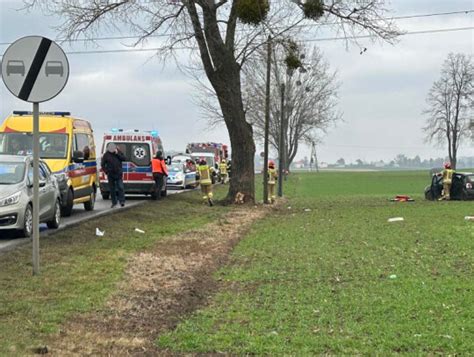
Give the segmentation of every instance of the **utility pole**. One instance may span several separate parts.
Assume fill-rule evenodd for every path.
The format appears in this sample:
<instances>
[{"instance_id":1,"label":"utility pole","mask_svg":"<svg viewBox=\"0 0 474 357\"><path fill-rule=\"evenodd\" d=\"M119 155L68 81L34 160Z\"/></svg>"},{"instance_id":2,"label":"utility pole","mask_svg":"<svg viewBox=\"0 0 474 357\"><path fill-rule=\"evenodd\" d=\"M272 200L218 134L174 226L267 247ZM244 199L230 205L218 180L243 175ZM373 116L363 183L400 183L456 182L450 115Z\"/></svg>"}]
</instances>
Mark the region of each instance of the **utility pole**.
<instances>
[{"instance_id":1,"label":"utility pole","mask_svg":"<svg viewBox=\"0 0 474 357\"><path fill-rule=\"evenodd\" d=\"M283 169L285 153L285 137L284 139L285 131L284 125L285 119L285 112L284 108L285 102L285 85L283 82L281 85L281 116L280 127L279 150L279 155L278 178L278 196L281 197L283 196Z\"/></svg>"},{"instance_id":2,"label":"utility pole","mask_svg":"<svg viewBox=\"0 0 474 357\"><path fill-rule=\"evenodd\" d=\"M316 172L319 172L319 169L317 156L316 145L315 141L311 141L311 159L310 159L311 164L312 164L314 161L315 165ZM311 166L310 164L310 169L312 169L312 165Z\"/></svg>"},{"instance_id":3,"label":"utility pole","mask_svg":"<svg viewBox=\"0 0 474 357\"><path fill-rule=\"evenodd\" d=\"M269 132L270 110L270 91L271 69L271 61L272 41L270 36L268 36L267 43L267 62L266 85L265 112L265 118L264 141L264 157L263 180L263 196L264 204L267 204L269 202L268 197L268 164Z\"/></svg>"}]
</instances>

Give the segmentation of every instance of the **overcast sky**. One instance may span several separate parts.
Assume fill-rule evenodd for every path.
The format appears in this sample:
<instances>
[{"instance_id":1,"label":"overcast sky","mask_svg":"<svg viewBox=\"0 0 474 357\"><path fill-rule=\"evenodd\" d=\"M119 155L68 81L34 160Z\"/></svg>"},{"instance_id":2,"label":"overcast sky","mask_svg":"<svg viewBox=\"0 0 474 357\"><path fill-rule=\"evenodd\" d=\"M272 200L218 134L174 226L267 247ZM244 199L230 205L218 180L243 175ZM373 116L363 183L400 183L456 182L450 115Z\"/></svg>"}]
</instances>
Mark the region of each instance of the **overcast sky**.
<instances>
[{"instance_id":1,"label":"overcast sky","mask_svg":"<svg viewBox=\"0 0 474 357\"><path fill-rule=\"evenodd\" d=\"M450 52L474 53L474 30L404 35L395 46L361 40L361 45L368 49L361 55L359 46L346 47L343 41L315 41L333 68L337 70L342 84L340 92L340 109L344 114L344 121L330 129L319 149L319 160L333 163L342 156L346 161L365 160L390 160L400 153L410 156L418 154L423 158L446 156L445 150L424 143L422 128L426 122L421 113L426 106L425 98L434 81L439 78L441 65ZM103 132L114 127L159 130L167 149L183 150L188 141L210 141L229 142L225 127L209 129L193 100L194 82L180 71L172 60L164 66L149 52L102 54L68 54L71 72L67 87L57 98L41 105L41 110L64 110L89 120L95 129L97 144L100 146ZM0 55L4 52L11 41L26 35L41 35L54 39L58 37L53 27L59 20L35 10L30 13L16 10L22 6L22 1L0 0ZM390 6L395 16L474 10L474 2L470 0L393 0ZM417 31L473 27L474 13L396 20L400 29L409 32ZM31 110L30 105L13 97L2 83L0 87L0 119L4 118L17 109ZM83 43L63 44L66 52L101 49L127 49L119 41L104 41L84 48ZM465 142L458 156L474 156L473 142ZM305 35L306 39L334 37L330 32L320 31L317 36ZM308 148L303 148L297 158L310 154ZM182 52L179 57L186 63L188 56ZM154 47L152 40L147 46Z\"/></svg>"}]
</instances>

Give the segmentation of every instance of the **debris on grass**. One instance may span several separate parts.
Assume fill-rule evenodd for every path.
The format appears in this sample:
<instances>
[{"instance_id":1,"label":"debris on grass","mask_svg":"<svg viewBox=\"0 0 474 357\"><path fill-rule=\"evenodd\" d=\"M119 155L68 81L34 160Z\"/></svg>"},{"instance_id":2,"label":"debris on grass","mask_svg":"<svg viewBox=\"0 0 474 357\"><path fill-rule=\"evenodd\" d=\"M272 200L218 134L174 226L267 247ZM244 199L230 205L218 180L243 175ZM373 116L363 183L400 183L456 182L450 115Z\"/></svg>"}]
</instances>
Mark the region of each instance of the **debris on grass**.
<instances>
[{"instance_id":1,"label":"debris on grass","mask_svg":"<svg viewBox=\"0 0 474 357\"><path fill-rule=\"evenodd\" d=\"M441 335L439 336L445 338L449 339L453 339L453 337L449 335Z\"/></svg>"},{"instance_id":2,"label":"debris on grass","mask_svg":"<svg viewBox=\"0 0 474 357\"><path fill-rule=\"evenodd\" d=\"M393 274L389 276L390 280L391 278L392 280L397 278L397 275Z\"/></svg>"},{"instance_id":3,"label":"debris on grass","mask_svg":"<svg viewBox=\"0 0 474 357\"><path fill-rule=\"evenodd\" d=\"M405 195L397 195L393 198L389 200L392 202L414 202L415 200L410 197L411 196Z\"/></svg>"},{"instance_id":4,"label":"debris on grass","mask_svg":"<svg viewBox=\"0 0 474 357\"><path fill-rule=\"evenodd\" d=\"M470 221L474 221L474 216L465 216L465 220Z\"/></svg>"},{"instance_id":5,"label":"debris on grass","mask_svg":"<svg viewBox=\"0 0 474 357\"><path fill-rule=\"evenodd\" d=\"M138 233L144 234L146 232L138 228L134 228L136 229L134 231Z\"/></svg>"},{"instance_id":6,"label":"debris on grass","mask_svg":"<svg viewBox=\"0 0 474 357\"><path fill-rule=\"evenodd\" d=\"M310 212L312 210L308 208L307 208L303 210L306 212Z\"/></svg>"},{"instance_id":7,"label":"debris on grass","mask_svg":"<svg viewBox=\"0 0 474 357\"><path fill-rule=\"evenodd\" d=\"M103 235L104 237L105 231L102 231L98 228L96 228L96 236L102 237Z\"/></svg>"},{"instance_id":8,"label":"debris on grass","mask_svg":"<svg viewBox=\"0 0 474 357\"><path fill-rule=\"evenodd\" d=\"M394 222L404 221L404 218L402 217L392 217L394 218L389 218L388 221L389 222L391 223Z\"/></svg>"}]
</instances>

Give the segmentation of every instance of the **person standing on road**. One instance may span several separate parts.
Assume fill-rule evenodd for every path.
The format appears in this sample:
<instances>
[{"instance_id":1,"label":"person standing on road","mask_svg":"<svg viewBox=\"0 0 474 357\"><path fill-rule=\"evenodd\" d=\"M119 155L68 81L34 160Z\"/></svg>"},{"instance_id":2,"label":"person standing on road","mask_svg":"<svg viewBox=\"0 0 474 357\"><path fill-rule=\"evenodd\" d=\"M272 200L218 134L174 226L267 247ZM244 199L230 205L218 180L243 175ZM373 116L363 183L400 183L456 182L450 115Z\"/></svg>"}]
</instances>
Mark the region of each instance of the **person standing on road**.
<instances>
[{"instance_id":1,"label":"person standing on road","mask_svg":"<svg viewBox=\"0 0 474 357\"><path fill-rule=\"evenodd\" d=\"M277 170L275 168L275 164L273 161L269 161L268 166L268 196L269 202L267 203L274 203L276 198L275 193L275 187L278 176Z\"/></svg>"},{"instance_id":2,"label":"person standing on road","mask_svg":"<svg viewBox=\"0 0 474 357\"><path fill-rule=\"evenodd\" d=\"M125 200L123 179L123 175L122 162L126 160L124 154L120 151L115 143L109 143L107 146L107 151L103 156L101 160L101 166L105 173L106 173L109 185L112 203L111 208L114 208L119 201L122 208L125 204Z\"/></svg>"},{"instance_id":3,"label":"person standing on road","mask_svg":"<svg viewBox=\"0 0 474 357\"><path fill-rule=\"evenodd\" d=\"M442 171L443 183L443 193L442 197L439 198L439 200L450 200L450 193L452 181L453 173L454 175L454 170L451 169L451 165L449 162L444 164L444 170Z\"/></svg>"},{"instance_id":4,"label":"person standing on road","mask_svg":"<svg viewBox=\"0 0 474 357\"><path fill-rule=\"evenodd\" d=\"M213 198L212 188L211 171L205 159L202 159L199 163L198 169L200 180L199 182L201 186L201 189L204 201L207 201L210 206L213 206L213 202L212 198Z\"/></svg>"},{"instance_id":5,"label":"person standing on road","mask_svg":"<svg viewBox=\"0 0 474 357\"><path fill-rule=\"evenodd\" d=\"M155 158L152 159L152 170L153 176L155 183L155 192L153 198L156 199L160 199L165 177L168 177L168 170L165 162L163 158L163 154L161 151L157 151Z\"/></svg>"}]
</instances>

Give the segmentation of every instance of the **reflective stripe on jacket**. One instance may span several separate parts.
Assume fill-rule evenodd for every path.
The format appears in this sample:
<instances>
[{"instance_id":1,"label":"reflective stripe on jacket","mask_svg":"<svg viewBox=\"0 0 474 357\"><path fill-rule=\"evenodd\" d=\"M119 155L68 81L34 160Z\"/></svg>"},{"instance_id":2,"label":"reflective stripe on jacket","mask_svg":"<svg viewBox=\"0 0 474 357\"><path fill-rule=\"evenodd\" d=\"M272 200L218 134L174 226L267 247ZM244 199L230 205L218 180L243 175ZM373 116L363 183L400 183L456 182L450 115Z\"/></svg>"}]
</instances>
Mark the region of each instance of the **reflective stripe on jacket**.
<instances>
[{"instance_id":1,"label":"reflective stripe on jacket","mask_svg":"<svg viewBox=\"0 0 474 357\"><path fill-rule=\"evenodd\" d=\"M227 164L225 163L221 163L219 166L219 167L221 174L227 174Z\"/></svg>"},{"instance_id":2,"label":"reflective stripe on jacket","mask_svg":"<svg viewBox=\"0 0 474 357\"><path fill-rule=\"evenodd\" d=\"M269 168L268 171L268 183L270 184L274 184L276 183L277 173L276 169L273 169Z\"/></svg>"},{"instance_id":3,"label":"reflective stripe on jacket","mask_svg":"<svg viewBox=\"0 0 474 357\"><path fill-rule=\"evenodd\" d=\"M168 175L168 171L165 163L163 159L159 160L161 159L154 158L153 160L152 158L152 172L155 173L163 174L164 175Z\"/></svg>"},{"instance_id":4,"label":"reflective stripe on jacket","mask_svg":"<svg viewBox=\"0 0 474 357\"><path fill-rule=\"evenodd\" d=\"M447 169L443 170L443 183L451 184L450 183L452 182L452 178L454 171L455 170L450 169Z\"/></svg>"},{"instance_id":5,"label":"reflective stripe on jacket","mask_svg":"<svg viewBox=\"0 0 474 357\"><path fill-rule=\"evenodd\" d=\"M200 177L200 184L203 185L211 185L212 183L211 179L210 170L208 166L206 165L199 165L198 168L199 173Z\"/></svg>"}]
</instances>

